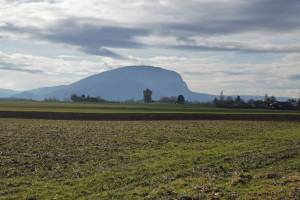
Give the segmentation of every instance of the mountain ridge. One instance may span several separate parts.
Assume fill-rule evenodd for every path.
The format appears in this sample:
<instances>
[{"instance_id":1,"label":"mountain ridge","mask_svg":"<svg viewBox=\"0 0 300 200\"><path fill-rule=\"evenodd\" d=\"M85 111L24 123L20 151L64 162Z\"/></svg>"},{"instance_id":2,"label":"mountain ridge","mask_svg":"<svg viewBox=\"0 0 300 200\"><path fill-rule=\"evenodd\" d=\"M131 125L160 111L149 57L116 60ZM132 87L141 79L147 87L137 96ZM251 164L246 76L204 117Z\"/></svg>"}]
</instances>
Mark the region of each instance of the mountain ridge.
<instances>
[{"instance_id":1,"label":"mountain ridge","mask_svg":"<svg viewBox=\"0 0 300 200\"><path fill-rule=\"evenodd\" d=\"M99 96L105 99L117 101L134 100L139 100L143 99L143 90L147 88L151 89L153 92L153 98L157 100L164 96L176 96L180 94L185 95L190 100L200 100L207 101L212 100L214 96L206 94L200 94L191 92L182 78L177 72L158 67L148 66L127 66L107 71L87 77L57 90L53 92L48 93L47 98L67 98L73 94L83 94L93 96Z\"/></svg>"},{"instance_id":2,"label":"mountain ridge","mask_svg":"<svg viewBox=\"0 0 300 200\"><path fill-rule=\"evenodd\" d=\"M96 97L97 96L112 101L141 100L143 99L143 91L147 88L153 90L153 99L157 100L162 97L184 95L188 101L208 102L213 100L218 95L212 95L204 93L199 93L191 91L188 86L179 73L159 67L143 65L141 66L127 66L114 69L92 75L75 82L68 85L62 85L50 87L46 87L38 88L21 92L12 91L11 95L4 96L1 97L1 89L0 90L0 97L3 98L9 97L17 99L25 99L42 100L51 98L61 100L69 100L72 94L82 95L82 94ZM261 96L252 96L240 96L247 101L251 98L258 100L265 98ZM280 100L286 100L287 98L281 96Z\"/></svg>"},{"instance_id":3,"label":"mountain ridge","mask_svg":"<svg viewBox=\"0 0 300 200\"><path fill-rule=\"evenodd\" d=\"M9 97L16 94L20 92L20 91L13 90L7 89L1 89L0 87L0 98L4 98Z\"/></svg>"},{"instance_id":4,"label":"mountain ridge","mask_svg":"<svg viewBox=\"0 0 300 200\"><path fill-rule=\"evenodd\" d=\"M143 99L143 90L147 88L151 89L153 92L153 98L157 100L165 96L171 96L184 95L188 101L211 101L216 96L212 95L192 92L184 81L179 73L159 67L157 67L142 65L144 66L127 66L118 68L93 75L82 79L71 84L51 87L46 87L25 91L12 96L14 98L21 98L39 100L47 98L55 98L61 100L69 99L72 94L98 96L108 100L115 101L138 100Z\"/></svg>"}]
</instances>

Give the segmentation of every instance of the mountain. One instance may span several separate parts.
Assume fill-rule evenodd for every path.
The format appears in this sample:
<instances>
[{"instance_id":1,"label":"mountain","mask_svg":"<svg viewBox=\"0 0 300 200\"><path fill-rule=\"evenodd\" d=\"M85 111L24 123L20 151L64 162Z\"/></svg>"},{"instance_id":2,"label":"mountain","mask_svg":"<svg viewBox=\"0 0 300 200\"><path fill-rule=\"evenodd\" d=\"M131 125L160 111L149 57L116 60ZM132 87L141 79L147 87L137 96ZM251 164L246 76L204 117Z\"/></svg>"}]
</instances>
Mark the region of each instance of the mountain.
<instances>
[{"instance_id":1,"label":"mountain","mask_svg":"<svg viewBox=\"0 0 300 200\"><path fill-rule=\"evenodd\" d=\"M30 93L43 99L44 98L48 98L50 94L68 87L68 86L63 85L61 86L46 87L34 89L29 91Z\"/></svg>"},{"instance_id":2,"label":"mountain","mask_svg":"<svg viewBox=\"0 0 300 200\"><path fill-rule=\"evenodd\" d=\"M83 94L93 96L99 96L105 99L118 101L131 100L129 99L138 100L143 99L143 92L147 87L153 91L153 98L158 99L164 96L171 96L184 95L187 100L194 101L211 101L216 96L192 92L179 74L176 72L157 67L147 66L129 66L108 71L88 77L72 84L54 87L40 88L34 90L28 91L27 95L34 96L38 99L50 98L65 99L69 99L72 94L76 94L80 95Z\"/></svg>"},{"instance_id":3,"label":"mountain","mask_svg":"<svg viewBox=\"0 0 300 200\"><path fill-rule=\"evenodd\" d=\"M19 93L19 91L4 89L0 89L0 98L7 98L18 93Z\"/></svg>"},{"instance_id":4,"label":"mountain","mask_svg":"<svg viewBox=\"0 0 300 200\"><path fill-rule=\"evenodd\" d=\"M29 91L23 91L25 92L21 92L14 95L10 96L10 98L15 99L24 99L37 100L41 100L43 99L42 96L37 95Z\"/></svg>"}]
</instances>

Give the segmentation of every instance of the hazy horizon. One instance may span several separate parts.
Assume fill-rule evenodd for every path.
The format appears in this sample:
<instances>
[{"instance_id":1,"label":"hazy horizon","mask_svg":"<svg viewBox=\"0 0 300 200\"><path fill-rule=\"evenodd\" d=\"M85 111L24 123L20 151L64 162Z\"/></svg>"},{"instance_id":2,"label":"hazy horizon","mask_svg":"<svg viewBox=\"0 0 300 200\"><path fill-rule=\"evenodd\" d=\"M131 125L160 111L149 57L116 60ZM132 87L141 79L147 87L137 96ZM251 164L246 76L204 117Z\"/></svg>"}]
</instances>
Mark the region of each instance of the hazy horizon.
<instances>
[{"instance_id":1,"label":"hazy horizon","mask_svg":"<svg viewBox=\"0 0 300 200\"><path fill-rule=\"evenodd\" d=\"M153 1L137 0L128 1L116 0L87 0L83 2L72 0L0 0L0 88L18 90L26 90L43 87L69 84L91 75L120 67L132 65L146 65L155 66L178 72L192 91L211 94L219 94L221 90L230 95L252 95L261 96L266 94L278 96L299 97L300 81L300 42L299 37L300 29L299 12L300 2L296 0L257 0L249 1L227 0L191 0L183 2L178 0L157 0Z\"/></svg>"}]
</instances>

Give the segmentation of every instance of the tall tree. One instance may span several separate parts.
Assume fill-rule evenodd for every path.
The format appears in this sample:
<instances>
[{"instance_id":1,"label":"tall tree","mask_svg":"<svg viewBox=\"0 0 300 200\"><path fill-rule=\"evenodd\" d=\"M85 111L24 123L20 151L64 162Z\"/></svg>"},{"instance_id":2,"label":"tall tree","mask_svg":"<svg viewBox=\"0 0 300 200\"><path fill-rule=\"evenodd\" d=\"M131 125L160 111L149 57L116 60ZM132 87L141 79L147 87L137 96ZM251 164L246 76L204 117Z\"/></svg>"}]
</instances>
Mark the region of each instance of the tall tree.
<instances>
[{"instance_id":1,"label":"tall tree","mask_svg":"<svg viewBox=\"0 0 300 200\"><path fill-rule=\"evenodd\" d=\"M235 100L235 103L239 105L242 103L242 100L240 96L237 96Z\"/></svg>"},{"instance_id":2,"label":"tall tree","mask_svg":"<svg viewBox=\"0 0 300 200\"><path fill-rule=\"evenodd\" d=\"M220 96L220 102L221 104L225 102L224 101L225 99L223 90L222 89Z\"/></svg>"},{"instance_id":3,"label":"tall tree","mask_svg":"<svg viewBox=\"0 0 300 200\"><path fill-rule=\"evenodd\" d=\"M146 91L145 89L143 93L144 95L144 102L147 103L151 103L152 101L152 93L153 93L150 89L146 89Z\"/></svg>"},{"instance_id":4,"label":"tall tree","mask_svg":"<svg viewBox=\"0 0 300 200\"><path fill-rule=\"evenodd\" d=\"M179 95L177 98L177 103L180 104L184 104L185 102L185 97L183 95Z\"/></svg>"}]
</instances>

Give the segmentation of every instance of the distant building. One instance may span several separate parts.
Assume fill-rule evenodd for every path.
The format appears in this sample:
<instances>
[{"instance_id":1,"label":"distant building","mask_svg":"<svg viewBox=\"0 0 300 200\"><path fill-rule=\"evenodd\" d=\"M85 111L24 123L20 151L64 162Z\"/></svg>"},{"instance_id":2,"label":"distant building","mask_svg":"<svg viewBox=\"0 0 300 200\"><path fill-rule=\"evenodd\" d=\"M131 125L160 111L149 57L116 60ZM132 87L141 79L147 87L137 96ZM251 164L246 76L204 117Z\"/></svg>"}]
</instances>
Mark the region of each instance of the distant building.
<instances>
[{"instance_id":1,"label":"distant building","mask_svg":"<svg viewBox=\"0 0 300 200\"><path fill-rule=\"evenodd\" d=\"M143 93L144 95L144 102L147 103L151 103L152 101L152 93L153 93L150 89L146 89L146 91L145 89Z\"/></svg>"},{"instance_id":2,"label":"distant building","mask_svg":"<svg viewBox=\"0 0 300 200\"><path fill-rule=\"evenodd\" d=\"M296 106L291 102L279 102L277 101L275 102L271 104L270 103L270 108L275 109L290 110L296 109Z\"/></svg>"}]
</instances>

